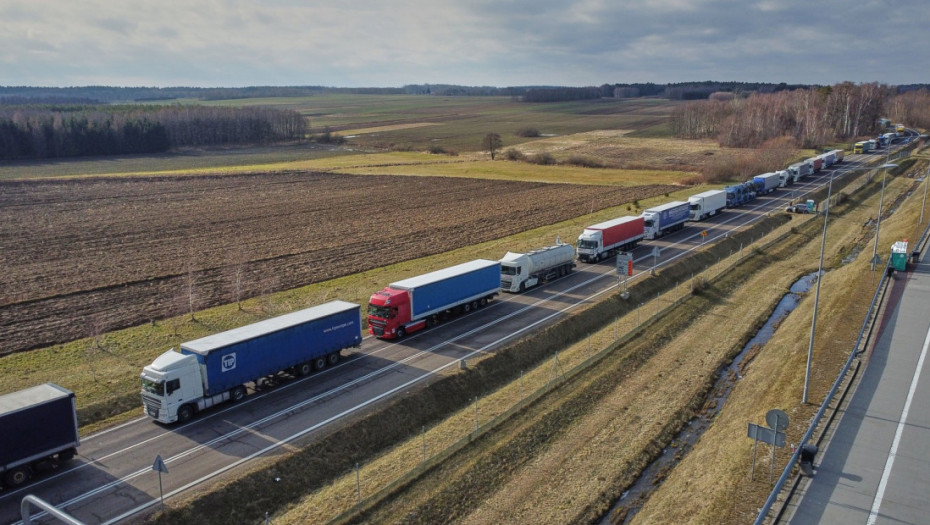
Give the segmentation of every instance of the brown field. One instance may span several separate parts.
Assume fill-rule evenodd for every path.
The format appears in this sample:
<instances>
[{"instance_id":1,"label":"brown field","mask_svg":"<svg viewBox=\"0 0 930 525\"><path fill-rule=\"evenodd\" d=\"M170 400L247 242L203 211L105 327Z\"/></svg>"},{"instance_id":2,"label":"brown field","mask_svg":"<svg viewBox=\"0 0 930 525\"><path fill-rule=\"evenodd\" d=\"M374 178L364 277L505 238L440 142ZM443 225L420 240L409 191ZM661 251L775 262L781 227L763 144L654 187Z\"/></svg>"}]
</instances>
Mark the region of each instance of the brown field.
<instances>
[{"instance_id":1,"label":"brown field","mask_svg":"<svg viewBox=\"0 0 930 525\"><path fill-rule=\"evenodd\" d=\"M46 346L236 300L238 273L242 298L270 293L506 236L589 212L673 191L676 186L652 185L629 188L432 177L365 177L307 172L217 176L104 178L77 180L3 182L0 186L0 297L0 354Z\"/></svg>"}]
</instances>

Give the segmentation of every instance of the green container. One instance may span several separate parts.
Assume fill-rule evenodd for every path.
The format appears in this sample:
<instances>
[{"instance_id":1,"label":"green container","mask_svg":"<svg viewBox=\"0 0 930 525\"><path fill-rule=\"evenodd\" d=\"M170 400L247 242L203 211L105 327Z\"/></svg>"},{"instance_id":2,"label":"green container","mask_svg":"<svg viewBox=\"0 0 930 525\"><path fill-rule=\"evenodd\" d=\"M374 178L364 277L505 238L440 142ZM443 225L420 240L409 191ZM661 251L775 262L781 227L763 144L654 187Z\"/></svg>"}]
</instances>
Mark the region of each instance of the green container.
<instances>
[{"instance_id":1,"label":"green container","mask_svg":"<svg viewBox=\"0 0 930 525\"><path fill-rule=\"evenodd\" d=\"M894 242L891 248L891 266L898 271L905 271L908 257L908 243L905 241Z\"/></svg>"}]
</instances>

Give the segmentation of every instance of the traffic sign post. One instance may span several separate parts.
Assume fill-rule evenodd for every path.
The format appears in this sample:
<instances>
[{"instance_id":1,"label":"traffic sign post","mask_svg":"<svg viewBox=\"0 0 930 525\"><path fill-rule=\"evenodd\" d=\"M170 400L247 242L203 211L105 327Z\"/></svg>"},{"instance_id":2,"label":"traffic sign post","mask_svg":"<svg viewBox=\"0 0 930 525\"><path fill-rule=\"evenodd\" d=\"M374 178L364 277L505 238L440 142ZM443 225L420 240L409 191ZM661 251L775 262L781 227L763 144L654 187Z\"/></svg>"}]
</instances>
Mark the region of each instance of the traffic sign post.
<instances>
[{"instance_id":1,"label":"traffic sign post","mask_svg":"<svg viewBox=\"0 0 930 525\"><path fill-rule=\"evenodd\" d=\"M157 455L151 469L158 472L160 499L163 513L164 511L164 500L162 482L162 473L168 474L168 470L161 456Z\"/></svg>"},{"instance_id":2,"label":"traffic sign post","mask_svg":"<svg viewBox=\"0 0 930 525\"><path fill-rule=\"evenodd\" d=\"M629 297L629 294L626 288L626 282L633 274L633 254L630 252L620 252L617 256L617 270L619 282L618 285L618 289L622 286L621 297L625 299Z\"/></svg>"},{"instance_id":3,"label":"traffic sign post","mask_svg":"<svg viewBox=\"0 0 930 525\"><path fill-rule=\"evenodd\" d=\"M772 428L765 427L751 423L748 424L747 437L754 439L753 455L750 480L753 481L757 445L759 441L772 445L772 453L770 465L770 484L772 483L773 477L775 458L775 447L785 447L786 437L784 430L789 426L789 418L785 412L777 409L772 409L766 415L766 421Z\"/></svg>"}]
</instances>

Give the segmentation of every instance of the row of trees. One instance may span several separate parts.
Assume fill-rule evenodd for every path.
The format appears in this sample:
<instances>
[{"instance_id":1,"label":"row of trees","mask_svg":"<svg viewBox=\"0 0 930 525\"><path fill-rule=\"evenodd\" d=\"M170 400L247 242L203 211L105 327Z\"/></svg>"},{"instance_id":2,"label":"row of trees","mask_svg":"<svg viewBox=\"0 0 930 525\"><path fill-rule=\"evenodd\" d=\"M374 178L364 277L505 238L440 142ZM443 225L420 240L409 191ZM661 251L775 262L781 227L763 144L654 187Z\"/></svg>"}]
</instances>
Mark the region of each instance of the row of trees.
<instances>
[{"instance_id":1,"label":"row of trees","mask_svg":"<svg viewBox=\"0 0 930 525\"><path fill-rule=\"evenodd\" d=\"M170 106L0 106L0 159L7 160L161 152L173 147L268 143L304 138L308 128L307 120L295 111L266 108L236 108L174 105Z\"/></svg>"},{"instance_id":2,"label":"row of trees","mask_svg":"<svg viewBox=\"0 0 930 525\"><path fill-rule=\"evenodd\" d=\"M676 136L683 138L714 138L724 147L756 147L770 140L781 137L792 137L800 147L816 147L838 140L848 140L856 137L877 133L880 117L887 115L894 120L914 121L904 117L920 96L912 94L897 95L897 89L875 83L857 84L847 82L828 87L786 90L769 93L754 93L746 98L734 97L730 100L712 99L686 103L675 110L672 117L672 127Z\"/></svg>"}]
</instances>

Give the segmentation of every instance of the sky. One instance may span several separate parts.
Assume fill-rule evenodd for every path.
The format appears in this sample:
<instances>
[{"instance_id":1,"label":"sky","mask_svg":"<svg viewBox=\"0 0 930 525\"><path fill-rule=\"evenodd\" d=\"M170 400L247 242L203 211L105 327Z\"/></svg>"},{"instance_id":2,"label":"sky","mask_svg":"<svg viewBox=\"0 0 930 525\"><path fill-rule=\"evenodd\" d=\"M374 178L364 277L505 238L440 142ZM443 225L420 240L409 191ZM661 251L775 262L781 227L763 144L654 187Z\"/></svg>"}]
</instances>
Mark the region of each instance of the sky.
<instances>
[{"instance_id":1,"label":"sky","mask_svg":"<svg viewBox=\"0 0 930 525\"><path fill-rule=\"evenodd\" d=\"M930 0L637 0L255 0L0 0L0 86L171 86L222 87L312 85L339 87L398 87L409 84L451 84L499 87L537 85L584 86L644 82L667 83L705 80L813 84L833 84L844 81L901 84L930 82L930 55L922 49L930 30Z\"/></svg>"}]
</instances>

